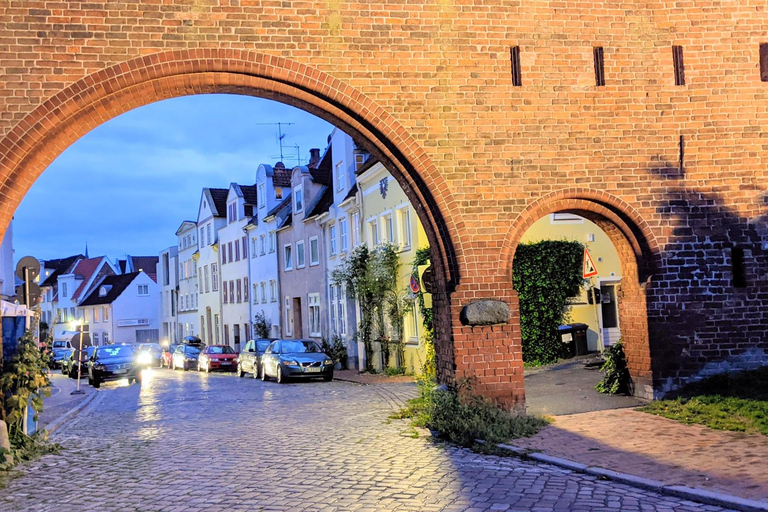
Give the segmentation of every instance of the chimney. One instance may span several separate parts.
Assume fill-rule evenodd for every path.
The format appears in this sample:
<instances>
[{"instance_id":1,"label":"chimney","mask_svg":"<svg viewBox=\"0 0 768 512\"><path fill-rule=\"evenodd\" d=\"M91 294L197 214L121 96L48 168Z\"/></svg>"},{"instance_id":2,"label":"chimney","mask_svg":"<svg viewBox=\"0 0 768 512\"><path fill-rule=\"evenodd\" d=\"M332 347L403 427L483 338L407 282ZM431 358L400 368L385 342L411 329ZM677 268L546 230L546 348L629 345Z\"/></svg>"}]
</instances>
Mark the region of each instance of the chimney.
<instances>
[{"instance_id":1,"label":"chimney","mask_svg":"<svg viewBox=\"0 0 768 512\"><path fill-rule=\"evenodd\" d=\"M320 149L318 148L313 148L311 149L310 150L310 160L308 166L312 167L318 164L320 160Z\"/></svg>"}]
</instances>

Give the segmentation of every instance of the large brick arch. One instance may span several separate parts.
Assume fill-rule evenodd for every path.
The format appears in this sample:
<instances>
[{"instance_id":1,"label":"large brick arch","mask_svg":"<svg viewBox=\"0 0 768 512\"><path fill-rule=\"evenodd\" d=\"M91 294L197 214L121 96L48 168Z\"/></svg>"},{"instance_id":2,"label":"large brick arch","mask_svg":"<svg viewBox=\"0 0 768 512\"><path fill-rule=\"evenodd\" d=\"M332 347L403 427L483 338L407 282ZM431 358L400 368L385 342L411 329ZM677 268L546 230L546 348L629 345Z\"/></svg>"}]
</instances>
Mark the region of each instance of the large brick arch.
<instances>
[{"instance_id":1,"label":"large brick arch","mask_svg":"<svg viewBox=\"0 0 768 512\"><path fill-rule=\"evenodd\" d=\"M646 291L659 264L659 248L647 224L633 208L618 198L604 192L575 188L555 192L536 200L521 213L511 227L505 240L501 263L505 274L511 278L515 251L525 233L536 221L551 213L573 213L586 218L598 225L608 236L618 253L622 269L622 281L618 292L620 321L622 328L622 337L630 371L634 382L635 395L653 397L653 380ZM515 308L513 312L514 322L519 324L519 310Z\"/></svg>"},{"instance_id":2,"label":"large brick arch","mask_svg":"<svg viewBox=\"0 0 768 512\"><path fill-rule=\"evenodd\" d=\"M5 230L21 200L35 181L58 155L90 130L127 111L156 101L193 94L228 93L262 97L295 106L321 117L348 132L384 163L403 188L417 211L427 233L436 275L435 306L448 309L449 296L459 279L460 253L454 244L462 225L449 191L429 157L396 120L366 96L331 76L305 65L285 59L248 51L218 50L182 50L156 53L121 63L81 79L40 105L15 126L1 141L0 227ZM442 348L437 353L450 359L439 364L443 379L451 379L453 366L450 325L437 328L436 341Z\"/></svg>"}]
</instances>

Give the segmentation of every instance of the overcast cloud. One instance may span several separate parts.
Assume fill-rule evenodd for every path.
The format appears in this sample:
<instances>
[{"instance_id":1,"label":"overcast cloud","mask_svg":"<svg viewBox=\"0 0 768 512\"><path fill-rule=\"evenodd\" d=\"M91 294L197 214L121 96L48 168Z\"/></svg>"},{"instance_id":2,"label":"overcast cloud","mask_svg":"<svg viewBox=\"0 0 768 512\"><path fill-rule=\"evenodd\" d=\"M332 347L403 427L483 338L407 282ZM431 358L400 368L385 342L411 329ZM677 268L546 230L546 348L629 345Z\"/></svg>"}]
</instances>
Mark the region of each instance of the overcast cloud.
<instances>
[{"instance_id":1,"label":"overcast cloud","mask_svg":"<svg viewBox=\"0 0 768 512\"><path fill-rule=\"evenodd\" d=\"M89 133L61 154L36 182L17 210L14 223L15 261L28 254L44 260L83 252L87 241L90 256L105 255L113 259L127 255L157 255L159 251L176 243L175 231L184 219L196 220L201 188L206 187L227 188L230 183L253 184L259 163L273 164L279 160L278 126L258 124L283 122L296 124L283 127L285 164L296 166L298 144L302 164L307 163L310 147L325 148L333 126L308 113L276 102L244 96L224 95L200 95L167 100L136 109L110 121Z\"/></svg>"}]
</instances>

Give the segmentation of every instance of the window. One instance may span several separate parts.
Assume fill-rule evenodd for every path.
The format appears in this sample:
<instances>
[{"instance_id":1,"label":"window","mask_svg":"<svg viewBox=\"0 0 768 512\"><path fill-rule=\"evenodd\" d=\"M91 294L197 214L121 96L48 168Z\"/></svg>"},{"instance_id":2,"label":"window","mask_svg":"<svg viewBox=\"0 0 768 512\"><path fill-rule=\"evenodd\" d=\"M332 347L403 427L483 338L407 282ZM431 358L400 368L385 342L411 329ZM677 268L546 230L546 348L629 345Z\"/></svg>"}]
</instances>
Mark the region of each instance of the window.
<instances>
[{"instance_id":1,"label":"window","mask_svg":"<svg viewBox=\"0 0 768 512\"><path fill-rule=\"evenodd\" d=\"M253 304L257 304L258 302L258 286L255 282L252 286L253 287L252 294L252 298Z\"/></svg>"},{"instance_id":2,"label":"window","mask_svg":"<svg viewBox=\"0 0 768 512\"><path fill-rule=\"evenodd\" d=\"M243 278L243 302L247 303L248 301L248 278Z\"/></svg>"},{"instance_id":3,"label":"window","mask_svg":"<svg viewBox=\"0 0 768 512\"><path fill-rule=\"evenodd\" d=\"M296 242L296 246L297 268L305 268L305 243L303 240Z\"/></svg>"},{"instance_id":4,"label":"window","mask_svg":"<svg viewBox=\"0 0 768 512\"><path fill-rule=\"evenodd\" d=\"M410 210L407 206L398 210L398 221L400 233L400 243L402 247L407 248L411 246L412 242L412 238L410 216Z\"/></svg>"},{"instance_id":5,"label":"window","mask_svg":"<svg viewBox=\"0 0 768 512\"><path fill-rule=\"evenodd\" d=\"M291 299L288 295L285 298L285 308L284 306L285 316L284 323L286 336L292 336L293 330L293 318L291 310Z\"/></svg>"},{"instance_id":6,"label":"window","mask_svg":"<svg viewBox=\"0 0 768 512\"><path fill-rule=\"evenodd\" d=\"M604 54L603 47L594 47L593 52L594 68L595 74L596 86L605 86L604 65Z\"/></svg>"},{"instance_id":7,"label":"window","mask_svg":"<svg viewBox=\"0 0 768 512\"><path fill-rule=\"evenodd\" d=\"M336 227L335 225L331 225L329 230L330 234L330 254L334 256L337 252L337 238Z\"/></svg>"},{"instance_id":8,"label":"window","mask_svg":"<svg viewBox=\"0 0 768 512\"><path fill-rule=\"evenodd\" d=\"M276 248L276 236L275 231L270 231L269 234L269 252L271 253L275 252Z\"/></svg>"},{"instance_id":9,"label":"window","mask_svg":"<svg viewBox=\"0 0 768 512\"><path fill-rule=\"evenodd\" d=\"M100 345L99 344L99 335L98 333L94 333L93 337L93 341L96 346Z\"/></svg>"},{"instance_id":10,"label":"window","mask_svg":"<svg viewBox=\"0 0 768 512\"><path fill-rule=\"evenodd\" d=\"M241 239L242 254L242 258L245 259L247 258L247 239L244 235Z\"/></svg>"},{"instance_id":11,"label":"window","mask_svg":"<svg viewBox=\"0 0 768 512\"><path fill-rule=\"evenodd\" d=\"M229 345L229 326L228 324L224 324L224 343L227 345Z\"/></svg>"},{"instance_id":12,"label":"window","mask_svg":"<svg viewBox=\"0 0 768 512\"><path fill-rule=\"evenodd\" d=\"M234 261L239 261L240 259L240 243L237 241L234 242L235 256Z\"/></svg>"},{"instance_id":13,"label":"window","mask_svg":"<svg viewBox=\"0 0 768 512\"><path fill-rule=\"evenodd\" d=\"M99 310L98 308L94 308L93 311L93 321L94 323L98 323L99 321Z\"/></svg>"},{"instance_id":14,"label":"window","mask_svg":"<svg viewBox=\"0 0 768 512\"><path fill-rule=\"evenodd\" d=\"M85 309L83 311L83 320L85 324L91 323L89 318L90 316L89 314L89 310Z\"/></svg>"},{"instance_id":15,"label":"window","mask_svg":"<svg viewBox=\"0 0 768 512\"><path fill-rule=\"evenodd\" d=\"M265 235L262 234L260 237L260 255L264 255L266 251L266 244ZM272 243L270 240L270 252L273 252ZM270 233L271 237L272 233Z\"/></svg>"},{"instance_id":16,"label":"window","mask_svg":"<svg viewBox=\"0 0 768 512\"><path fill-rule=\"evenodd\" d=\"M258 207L260 208L264 208L266 203L265 198L266 198L265 193L265 184L260 184L258 188L258 198L257 196L258 203Z\"/></svg>"},{"instance_id":17,"label":"window","mask_svg":"<svg viewBox=\"0 0 768 512\"><path fill-rule=\"evenodd\" d=\"M521 74L520 57L520 46L515 46L510 49L511 64L512 78L512 82L513 86L518 87L522 86Z\"/></svg>"},{"instance_id":18,"label":"window","mask_svg":"<svg viewBox=\"0 0 768 512\"><path fill-rule=\"evenodd\" d=\"M205 239L204 227L201 227L200 230L200 239L202 243Z\"/></svg>"},{"instance_id":19,"label":"window","mask_svg":"<svg viewBox=\"0 0 768 512\"><path fill-rule=\"evenodd\" d=\"M313 237L309 239L309 246L310 266L319 265L319 258L318 237Z\"/></svg>"},{"instance_id":20,"label":"window","mask_svg":"<svg viewBox=\"0 0 768 512\"><path fill-rule=\"evenodd\" d=\"M204 290L206 294L210 291L209 284L209 269L207 264L205 267L204 265Z\"/></svg>"},{"instance_id":21,"label":"window","mask_svg":"<svg viewBox=\"0 0 768 512\"><path fill-rule=\"evenodd\" d=\"M336 170L337 190L340 191L344 190L346 186L346 176L343 161L336 164Z\"/></svg>"},{"instance_id":22,"label":"window","mask_svg":"<svg viewBox=\"0 0 768 512\"><path fill-rule=\"evenodd\" d=\"M348 221L345 217L339 221L340 241L341 251L345 253L348 249Z\"/></svg>"},{"instance_id":23,"label":"window","mask_svg":"<svg viewBox=\"0 0 768 512\"><path fill-rule=\"evenodd\" d=\"M360 245L361 241L360 236L360 213L353 213L352 218L353 242L353 246Z\"/></svg>"},{"instance_id":24,"label":"window","mask_svg":"<svg viewBox=\"0 0 768 512\"><path fill-rule=\"evenodd\" d=\"M355 156L355 171L359 170L361 168L365 161L365 155L360 153L356 153Z\"/></svg>"},{"instance_id":25,"label":"window","mask_svg":"<svg viewBox=\"0 0 768 512\"><path fill-rule=\"evenodd\" d=\"M67 283L62 283L62 297L66 297L65 298L68 296Z\"/></svg>"},{"instance_id":26,"label":"window","mask_svg":"<svg viewBox=\"0 0 768 512\"><path fill-rule=\"evenodd\" d=\"M394 225L393 220L391 214L384 216L384 223L386 231L386 240L390 243L394 243L395 241Z\"/></svg>"},{"instance_id":27,"label":"window","mask_svg":"<svg viewBox=\"0 0 768 512\"><path fill-rule=\"evenodd\" d=\"M320 299L319 294L308 294L309 314L309 322L310 336L321 336L320 327Z\"/></svg>"},{"instance_id":28,"label":"window","mask_svg":"<svg viewBox=\"0 0 768 512\"><path fill-rule=\"evenodd\" d=\"M673 63L675 79L675 85L678 86L685 85L684 65L683 58L683 50L682 46L672 45Z\"/></svg>"},{"instance_id":29,"label":"window","mask_svg":"<svg viewBox=\"0 0 768 512\"><path fill-rule=\"evenodd\" d=\"M231 262L233 261L233 251L232 242L229 242L227 245L227 249L228 255L227 253L228 259L228 261Z\"/></svg>"},{"instance_id":30,"label":"window","mask_svg":"<svg viewBox=\"0 0 768 512\"><path fill-rule=\"evenodd\" d=\"M225 304L229 303L228 294L228 288L226 280L223 284L223 303Z\"/></svg>"},{"instance_id":31,"label":"window","mask_svg":"<svg viewBox=\"0 0 768 512\"><path fill-rule=\"evenodd\" d=\"M338 310L339 334L342 335L346 334L346 292L345 287L339 286L339 301L337 307Z\"/></svg>"},{"instance_id":32,"label":"window","mask_svg":"<svg viewBox=\"0 0 768 512\"><path fill-rule=\"evenodd\" d=\"M369 230L369 237L371 245L374 246L378 245L379 243L378 224L376 219L375 219L368 222Z\"/></svg>"},{"instance_id":33,"label":"window","mask_svg":"<svg viewBox=\"0 0 768 512\"><path fill-rule=\"evenodd\" d=\"M293 269L292 252L292 246L287 244L284 248L284 270L289 271Z\"/></svg>"},{"instance_id":34,"label":"window","mask_svg":"<svg viewBox=\"0 0 768 512\"><path fill-rule=\"evenodd\" d=\"M338 333L338 328L336 320L336 304L338 299L337 292L337 287L331 284L330 289L330 295L331 307L329 308L330 318L330 329L333 335Z\"/></svg>"},{"instance_id":35,"label":"window","mask_svg":"<svg viewBox=\"0 0 768 512\"><path fill-rule=\"evenodd\" d=\"M277 285L276 280L270 280L270 302L276 302L277 300Z\"/></svg>"},{"instance_id":36,"label":"window","mask_svg":"<svg viewBox=\"0 0 768 512\"><path fill-rule=\"evenodd\" d=\"M235 282L236 281L233 280L229 281L230 303L234 303L235 301Z\"/></svg>"},{"instance_id":37,"label":"window","mask_svg":"<svg viewBox=\"0 0 768 512\"><path fill-rule=\"evenodd\" d=\"M294 213L298 213L303 211L303 185L299 185L294 189L293 193L294 209Z\"/></svg>"},{"instance_id":38,"label":"window","mask_svg":"<svg viewBox=\"0 0 768 512\"><path fill-rule=\"evenodd\" d=\"M103 335L103 343L106 344L104 345L109 344L109 336L107 332L104 332Z\"/></svg>"},{"instance_id":39,"label":"window","mask_svg":"<svg viewBox=\"0 0 768 512\"><path fill-rule=\"evenodd\" d=\"M212 244L212 238L211 227L211 223L207 224L207 244L210 245Z\"/></svg>"},{"instance_id":40,"label":"window","mask_svg":"<svg viewBox=\"0 0 768 512\"><path fill-rule=\"evenodd\" d=\"M251 240L251 258L255 258L258 254L257 249L257 239L258 238L254 237Z\"/></svg>"},{"instance_id":41,"label":"window","mask_svg":"<svg viewBox=\"0 0 768 512\"><path fill-rule=\"evenodd\" d=\"M237 279L235 287L237 295L237 303L241 303L242 301L242 283L241 279Z\"/></svg>"},{"instance_id":42,"label":"window","mask_svg":"<svg viewBox=\"0 0 768 512\"><path fill-rule=\"evenodd\" d=\"M768 82L768 43L761 43L759 46L759 55L760 71L761 81Z\"/></svg>"},{"instance_id":43,"label":"window","mask_svg":"<svg viewBox=\"0 0 768 512\"><path fill-rule=\"evenodd\" d=\"M109 310L107 306L104 306L102 309L102 317L104 322L108 321L109 319ZM105 338L105 343L106 341L106 336Z\"/></svg>"},{"instance_id":44,"label":"window","mask_svg":"<svg viewBox=\"0 0 768 512\"><path fill-rule=\"evenodd\" d=\"M213 263L215 264L211 264L211 271L212 287L212 291L218 291L218 268L217 264Z\"/></svg>"},{"instance_id":45,"label":"window","mask_svg":"<svg viewBox=\"0 0 768 512\"><path fill-rule=\"evenodd\" d=\"M266 295L266 282L261 282L260 287L261 295L261 303L265 303L267 302Z\"/></svg>"},{"instance_id":46,"label":"window","mask_svg":"<svg viewBox=\"0 0 768 512\"><path fill-rule=\"evenodd\" d=\"M221 261L222 265L226 264L227 262L227 255L226 244L222 246L221 251Z\"/></svg>"},{"instance_id":47,"label":"window","mask_svg":"<svg viewBox=\"0 0 768 512\"><path fill-rule=\"evenodd\" d=\"M138 285L138 295L141 296L145 296L149 295L149 292L148 285Z\"/></svg>"}]
</instances>

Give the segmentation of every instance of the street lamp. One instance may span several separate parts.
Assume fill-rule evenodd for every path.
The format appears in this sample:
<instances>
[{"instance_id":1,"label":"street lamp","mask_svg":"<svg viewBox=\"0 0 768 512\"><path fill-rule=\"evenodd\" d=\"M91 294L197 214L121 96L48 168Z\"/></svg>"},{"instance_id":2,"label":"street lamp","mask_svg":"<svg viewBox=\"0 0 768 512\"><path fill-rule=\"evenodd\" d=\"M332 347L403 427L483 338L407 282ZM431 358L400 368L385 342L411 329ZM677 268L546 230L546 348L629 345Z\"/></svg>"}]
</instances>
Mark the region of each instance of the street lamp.
<instances>
[{"instance_id":1,"label":"street lamp","mask_svg":"<svg viewBox=\"0 0 768 512\"><path fill-rule=\"evenodd\" d=\"M81 319L76 319L70 322L70 326L75 330L79 325L80 335L80 346L78 354L78 372L77 385L76 390L72 391L71 395L85 394L80 388L81 372L82 355L83 343L83 337L84 321Z\"/></svg>"}]
</instances>

